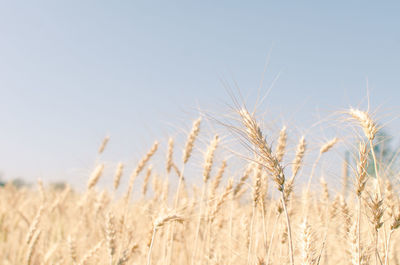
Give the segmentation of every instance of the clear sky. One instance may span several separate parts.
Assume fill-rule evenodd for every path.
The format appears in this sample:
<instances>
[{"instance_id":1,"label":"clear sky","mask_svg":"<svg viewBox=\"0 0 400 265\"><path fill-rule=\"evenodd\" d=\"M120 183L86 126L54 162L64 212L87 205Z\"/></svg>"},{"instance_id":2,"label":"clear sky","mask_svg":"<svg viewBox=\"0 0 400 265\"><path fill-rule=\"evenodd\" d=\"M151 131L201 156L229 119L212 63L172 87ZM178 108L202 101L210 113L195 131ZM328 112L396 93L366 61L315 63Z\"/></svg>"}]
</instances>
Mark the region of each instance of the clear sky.
<instances>
[{"instance_id":1,"label":"clear sky","mask_svg":"<svg viewBox=\"0 0 400 265\"><path fill-rule=\"evenodd\" d=\"M136 162L156 138L164 142L170 134L182 136L182 128L189 128L198 108L213 112L222 110L230 101L223 83L236 81L243 94L251 98L255 98L268 54L269 60L264 82L264 92L274 81L274 86L265 103L267 107L299 125L310 126L317 114L326 114L352 106L366 106L367 79L372 108L380 108L378 114L400 115L400 5L398 1L183 1L71 1L1 1L0 8L0 169L6 179L22 177L30 181L40 177L46 181L65 179L75 183L87 181L85 175L92 169L98 145L107 133L111 138L107 160ZM400 128L396 120L389 125L392 134L396 134Z\"/></svg>"}]
</instances>

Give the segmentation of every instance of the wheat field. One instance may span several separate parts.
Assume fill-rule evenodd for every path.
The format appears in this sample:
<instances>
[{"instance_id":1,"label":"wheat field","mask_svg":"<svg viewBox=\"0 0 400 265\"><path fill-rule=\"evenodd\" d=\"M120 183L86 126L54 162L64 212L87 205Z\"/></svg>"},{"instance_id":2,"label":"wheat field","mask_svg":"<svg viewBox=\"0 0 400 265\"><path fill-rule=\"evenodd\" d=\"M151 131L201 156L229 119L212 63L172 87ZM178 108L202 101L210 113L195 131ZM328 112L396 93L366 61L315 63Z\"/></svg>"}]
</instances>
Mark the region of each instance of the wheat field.
<instances>
[{"instance_id":1,"label":"wheat field","mask_svg":"<svg viewBox=\"0 0 400 265\"><path fill-rule=\"evenodd\" d=\"M398 250L400 218L398 197L392 175L383 171L384 167L377 158L374 147L377 143L376 137L380 128L368 112L352 108L344 112L345 120L358 128L359 132L354 166L344 166L341 182L349 184L339 189L332 189L327 182L328 176L322 176L315 170L322 156L334 149L340 139L334 138L319 146L317 159L311 166L310 174L303 175L304 161L309 149L308 139L304 137L297 138L295 148L287 148L288 137L287 128L283 127L276 139L271 139L260 125L260 121L255 114L241 107L237 111L238 125L230 127L247 151L242 158L246 164L243 168L231 170L229 160L219 156L216 164L216 151L224 146L223 136L217 135L209 138L201 166L201 176L187 176L185 172L190 172L192 154L197 151L198 138L203 134L202 119L195 119L182 147L176 147L173 137L166 142L155 142L137 163L132 172L126 172L124 165L120 162L115 169L112 187L101 188L97 185L100 178L104 177L105 164L99 161L92 173L88 178L86 191L79 192L68 186L62 189L56 189L39 181L35 187L18 188L9 183L0 188L0 264L107 264L112 265L135 264L197 265L204 264L238 265L277 264L399 264ZM165 146L164 160L154 159L161 145ZM100 156L106 148L109 138L105 138L98 151ZM129 179L127 186L120 186L121 177ZM304 187L297 187L299 178L306 179ZM195 186L188 182L194 178L198 179ZM172 179L176 180L177 185L169 185Z\"/></svg>"}]
</instances>

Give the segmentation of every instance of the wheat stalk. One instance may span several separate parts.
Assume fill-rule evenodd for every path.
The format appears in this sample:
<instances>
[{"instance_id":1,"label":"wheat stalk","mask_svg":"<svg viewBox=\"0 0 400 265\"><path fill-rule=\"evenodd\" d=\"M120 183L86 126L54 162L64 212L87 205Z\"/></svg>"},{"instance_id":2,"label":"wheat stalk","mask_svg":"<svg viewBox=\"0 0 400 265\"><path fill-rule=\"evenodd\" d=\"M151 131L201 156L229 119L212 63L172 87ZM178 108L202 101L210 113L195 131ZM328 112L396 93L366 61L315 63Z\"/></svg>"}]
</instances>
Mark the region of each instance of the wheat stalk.
<instances>
[{"instance_id":1,"label":"wheat stalk","mask_svg":"<svg viewBox=\"0 0 400 265\"><path fill-rule=\"evenodd\" d=\"M129 184L127 192L125 196L126 200L129 200L133 187L135 181L137 176L138 176L145 166L152 156L154 155L158 148L158 141L155 141L153 145L149 151L146 154L139 162L135 169L132 173L129 180Z\"/></svg>"},{"instance_id":2,"label":"wheat stalk","mask_svg":"<svg viewBox=\"0 0 400 265\"><path fill-rule=\"evenodd\" d=\"M121 177L123 173L123 169L124 167L123 163L119 162L121 163L118 163L116 171L114 175L114 180L113 184L114 190L117 190L119 186Z\"/></svg>"},{"instance_id":3,"label":"wheat stalk","mask_svg":"<svg viewBox=\"0 0 400 265\"><path fill-rule=\"evenodd\" d=\"M104 164L99 164L95 169L92 174L88 181L87 185L87 189L89 190L93 188L96 185L102 174L104 169Z\"/></svg>"},{"instance_id":4,"label":"wheat stalk","mask_svg":"<svg viewBox=\"0 0 400 265\"><path fill-rule=\"evenodd\" d=\"M105 148L106 147L108 142L109 142L110 137L108 136L106 136L103 140L98 150L98 154L102 154L104 152Z\"/></svg>"}]
</instances>

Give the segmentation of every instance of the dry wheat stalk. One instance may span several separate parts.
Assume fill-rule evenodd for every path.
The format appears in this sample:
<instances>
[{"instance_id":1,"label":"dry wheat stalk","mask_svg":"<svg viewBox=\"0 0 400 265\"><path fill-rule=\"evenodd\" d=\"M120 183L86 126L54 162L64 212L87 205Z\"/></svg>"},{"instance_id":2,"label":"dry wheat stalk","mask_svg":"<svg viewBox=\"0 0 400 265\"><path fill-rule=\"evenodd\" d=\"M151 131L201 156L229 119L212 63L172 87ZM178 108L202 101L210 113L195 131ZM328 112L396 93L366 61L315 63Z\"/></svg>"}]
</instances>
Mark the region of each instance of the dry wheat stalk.
<instances>
[{"instance_id":1,"label":"dry wheat stalk","mask_svg":"<svg viewBox=\"0 0 400 265\"><path fill-rule=\"evenodd\" d=\"M152 168L153 168L151 164L147 169L146 174L143 181L142 190L142 195L145 196L147 192L148 183L151 175L152 173Z\"/></svg>"},{"instance_id":2,"label":"dry wheat stalk","mask_svg":"<svg viewBox=\"0 0 400 265\"><path fill-rule=\"evenodd\" d=\"M97 183L103 172L104 168L104 164L99 164L95 169L92 174L88 181L87 185L87 189L89 190L93 188Z\"/></svg>"},{"instance_id":3,"label":"dry wheat stalk","mask_svg":"<svg viewBox=\"0 0 400 265\"><path fill-rule=\"evenodd\" d=\"M166 166L166 170L169 174L173 165L173 154L174 142L173 138L169 138L168 143L167 159L165 160L167 161Z\"/></svg>"},{"instance_id":4,"label":"dry wheat stalk","mask_svg":"<svg viewBox=\"0 0 400 265\"><path fill-rule=\"evenodd\" d=\"M257 205L260 201L261 194L261 190L262 182L261 184L262 176L262 168L261 163L258 163L254 169L254 177L253 196L253 207L256 207Z\"/></svg>"},{"instance_id":5,"label":"dry wheat stalk","mask_svg":"<svg viewBox=\"0 0 400 265\"><path fill-rule=\"evenodd\" d=\"M383 200L379 199L378 195L374 193L373 197L369 198L369 200L367 203L367 205L370 211L370 216L371 222L373 225L374 229L376 232L380 229L383 224L382 219L384 212L383 204Z\"/></svg>"},{"instance_id":6,"label":"dry wheat stalk","mask_svg":"<svg viewBox=\"0 0 400 265\"><path fill-rule=\"evenodd\" d=\"M72 236L68 236L67 240L69 253L70 257L73 262L73 264L76 264L77 260L77 249L75 240Z\"/></svg>"},{"instance_id":7,"label":"dry wheat stalk","mask_svg":"<svg viewBox=\"0 0 400 265\"><path fill-rule=\"evenodd\" d=\"M107 215L106 226L106 240L108 248L110 259L110 265L114 264L113 263L113 259L116 249L116 232L114 220L114 216L110 211Z\"/></svg>"},{"instance_id":8,"label":"dry wheat stalk","mask_svg":"<svg viewBox=\"0 0 400 265\"><path fill-rule=\"evenodd\" d=\"M365 143L361 142L359 146L359 159L357 162L356 183L355 188L356 186L356 193L359 198L360 198L363 191L365 187L367 180L367 172L368 152L367 146Z\"/></svg>"},{"instance_id":9,"label":"dry wheat stalk","mask_svg":"<svg viewBox=\"0 0 400 265\"><path fill-rule=\"evenodd\" d=\"M119 162L121 163L118 163L116 171L114 175L114 180L113 184L114 190L117 190L119 186L121 177L123 173L123 169L124 167L123 163Z\"/></svg>"},{"instance_id":10,"label":"dry wheat stalk","mask_svg":"<svg viewBox=\"0 0 400 265\"><path fill-rule=\"evenodd\" d=\"M313 232L311 227L308 222L307 218L305 218L301 225L301 236L300 234L301 240L301 252L302 264L307 265L315 265L317 262L317 255L315 245L315 240Z\"/></svg>"},{"instance_id":11,"label":"dry wheat stalk","mask_svg":"<svg viewBox=\"0 0 400 265\"><path fill-rule=\"evenodd\" d=\"M285 125L281 130L279 135L278 142L275 153L276 155L277 160L280 162L282 162L283 156L284 156L287 142L287 138L286 127Z\"/></svg>"},{"instance_id":12,"label":"dry wheat stalk","mask_svg":"<svg viewBox=\"0 0 400 265\"><path fill-rule=\"evenodd\" d=\"M382 219L384 212L383 204L383 200L380 199L378 194L376 193L371 197L370 197L368 202L367 203L370 213L370 222L371 222L373 226L373 230L375 237L375 249L376 263L381 260L380 259L378 248L379 236L378 230L382 227L383 223Z\"/></svg>"},{"instance_id":13,"label":"dry wheat stalk","mask_svg":"<svg viewBox=\"0 0 400 265\"><path fill-rule=\"evenodd\" d=\"M191 155L194 144L195 141L199 133L200 129L201 118L199 118L193 122L193 126L191 131L186 142L186 143L183 154L183 163L186 164Z\"/></svg>"},{"instance_id":14,"label":"dry wheat stalk","mask_svg":"<svg viewBox=\"0 0 400 265\"><path fill-rule=\"evenodd\" d=\"M147 261L147 265L150 265L151 263L151 255L157 230L163 226L167 223L172 221L176 221L182 223L184 219L183 218L182 216L178 215L175 213L171 212L171 213L166 214L158 217L153 223L150 243L149 246Z\"/></svg>"},{"instance_id":15,"label":"dry wheat stalk","mask_svg":"<svg viewBox=\"0 0 400 265\"><path fill-rule=\"evenodd\" d=\"M213 182L210 188L210 201L211 199L212 201L215 196L216 190L217 190L219 186L224 173L227 166L226 160L223 160L221 165Z\"/></svg>"},{"instance_id":16,"label":"dry wheat stalk","mask_svg":"<svg viewBox=\"0 0 400 265\"><path fill-rule=\"evenodd\" d=\"M272 178L276 184L277 188L281 193L281 198L286 218L287 223L288 235L289 238L288 243L289 243L290 261L292 265L294 264L293 249L290 222L288 213L286 207L286 203L285 199L284 192L285 177L283 169L281 165L277 159L272 153L271 148L267 143L257 122L254 117L247 110L243 108L239 112L242 122L244 126L248 141L253 144L254 148L254 153L262 160L262 164L271 174ZM249 254L248 256L248 263L249 261ZM250 247L249 252L250 254Z\"/></svg>"},{"instance_id":17,"label":"dry wheat stalk","mask_svg":"<svg viewBox=\"0 0 400 265\"><path fill-rule=\"evenodd\" d=\"M275 155L274 156L270 147L267 143L257 122L253 116L245 109L240 109L239 113L247 135L247 139L253 144L254 148L254 152L258 155L262 162L262 166L266 168L271 174L273 179L276 184L279 191L283 191L285 179L283 169Z\"/></svg>"},{"instance_id":18,"label":"dry wheat stalk","mask_svg":"<svg viewBox=\"0 0 400 265\"><path fill-rule=\"evenodd\" d=\"M322 154L329 151L339 140L339 139L335 137L335 138L332 139L324 144L320 149L320 154Z\"/></svg>"},{"instance_id":19,"label":"dry wheat stalk","mask_svg":"<svg viewBox=\"0 0 400 265\"><path fill-rule=\"evenodd\" d=\"M106 136L103 140L98 150L98 154L102 154L106 146L109 141L110 137L108 136Z\"/></svg>"},{"instance_id":20,"label":"dry wheat stalk","mask_svg":"<svg viewBox=\"0 0 400 265\"><path fill-rule=\"evenodd\" d=\"M145 166L152 156L154 155L158 148L158 141L155 141L153 145L149 151L146 154L139 162L135 169L132 173L129 180L129 184L127 192L125 196L126 200L129 200L133 187L135 181L137 176L138 176Z\"/></svg>"},{"instance_id":21,"label":"dry wheat stalk","mask_svg":"<svg viewBox=\"0 0 400 265\"><path fill-rule=\"evenodd\" d=\"M217 148L219 142L219 138L218 135L215 135L213 139L207 149L207 151L204 158L205 159L203 169L204 167L203 174L203 179L204 183L207 183L209 178L210 178L210 174L212 167L214 159L214 154Z\"/></svg>"},{"instance_id":22,"label":"dry wheat stalk","mask_svg":"<svg viewBox=\"0 0 400 265\"><path fill-rule=\"evenodd\" d=\"M371 141L374 139L376 134L378 130L373 120L367 112L356 109L351 108L348 112L349 115L353 118L358 121L362 128L367 138Z\"/></svg>"},{"instance_id":23,"label":"dry wheat stalk","mask_svg":"<svg viewBox=\"0 0 400 265\"><path fill-rule=\"evenodd\" d=\"M328 205L330 197L329 192L328 186L326 181L323 176L322 178L321 176L320 183L322 187L323 193L322 191L323 196L323 200L322 200L325 205Z\"/></svg>"},{"instance_id":24,"label":"dry wheat stalk","mask_svg":"<svg viewBox=\"0 0 400 265\"><path fill-rule=\"evenodd\" d=\"M306 142L304 137L303 135L300 139L299 143L297 146L295 158L292 163L292 178L294 178L297 174L302 164L302 163L306 149Z\"/></svg>"}]
</instances>

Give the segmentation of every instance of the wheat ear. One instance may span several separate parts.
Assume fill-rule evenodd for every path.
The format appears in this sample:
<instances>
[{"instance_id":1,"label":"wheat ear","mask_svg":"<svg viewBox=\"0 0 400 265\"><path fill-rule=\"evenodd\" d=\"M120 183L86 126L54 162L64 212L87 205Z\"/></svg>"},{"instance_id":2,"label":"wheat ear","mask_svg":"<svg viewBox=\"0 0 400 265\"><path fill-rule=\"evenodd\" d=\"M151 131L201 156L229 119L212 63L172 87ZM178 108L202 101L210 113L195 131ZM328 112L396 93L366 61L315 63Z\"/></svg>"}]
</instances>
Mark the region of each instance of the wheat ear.
<instances>
[{"instance_id":1,"label":"wheat ear","mask_svg":"<svg viewBox=\"0 0 400 265\"><path fill-rule=\"evenodd\" d=\"M119 162L121 163L118 163L116 171L114 175L114 180L113 184L114 190L117 190L119 186L121 177L123 173L123 169L124 167L123 163Z\"/></svg>"},{"instance_id":2,"label":"wheat ear","mask_svg":"<svg viewBox=\"0 0 400 265\"><path fill-rule=\"evenodd\" d=\"M127 192L125 196L127 201L129 200L133 187L135 181L137 176L138 176L145 166L152 156L154 155L158 148L158 141L155 141L153 145L149 151L146 154L139 162L137 166L130 176L129 184Z\"/></svg>"},{"instance_id":3,"label":"wheat ear","mask_svg":"<svg viewBox=\"0 0 400 265\"><path fill-rule=\"evenodd\" d=\"M99 164L95 169L91 175L91 176L88 181L87 185L87 189L89 190L93 188L96 185L102 174L104 169L104 164Z\"/></svg>"},{"instance_id":4,"label":"wheat ear","mask_svg":"<svg viewBox=\"0 0 400 265\"><path fill-rule=\"evenodd\" d=\"M286 126L284 126L281 130L279 135L278 142L275 153L276 155L277 160L280 162L282 162L283 157L285 153L286 148L287 140Z\"/></svg>"},{"instance_id":5,"label":"wheat ear","mask_svg":"<svg viewBox=\"0 0 400 265\"><path fill-rule=\"evenodd\" d=\"M102 154L104 151L106 147L108 142L109 142L110 137L108 136L106 136L103 140L98 150L98 154Z\"/></svg>"},{"instance_id":6,"label":"wheat ear","mask_svg":"<svg viewBox=\"0 0 400 265\"><path fill-rule=\"evenodd\" d=\"M245 132L247 136L248 141L253 144L254 148L254 152L261 158L263 167L264 167L270 172L278 190L281 194L282 203L284 210L287 223L288 234L289 240L288 239L289 249L290 261L292 265L294 264L293 244L292 241L291 229L289 217L286 206L286 203L284 193L285 175L282 167L275 155L272 154L271 147L267 143L257 122L253 116L245 109L241 109L239 112L242 122L245 128Z\"/></svg>"}]
</instances>

